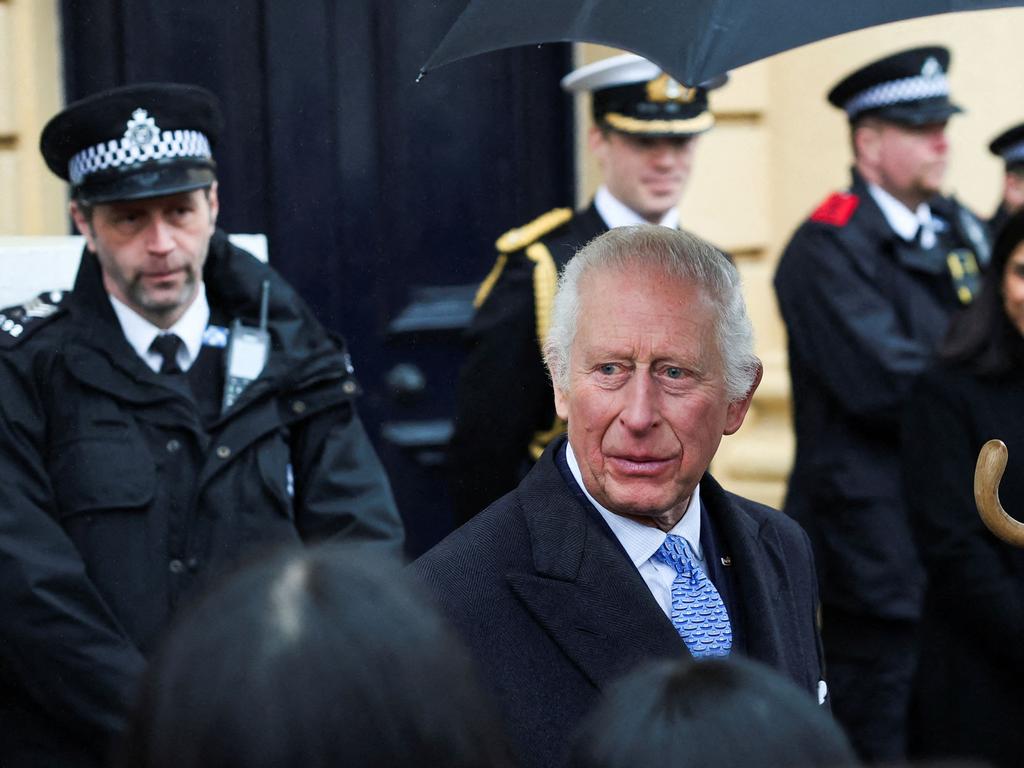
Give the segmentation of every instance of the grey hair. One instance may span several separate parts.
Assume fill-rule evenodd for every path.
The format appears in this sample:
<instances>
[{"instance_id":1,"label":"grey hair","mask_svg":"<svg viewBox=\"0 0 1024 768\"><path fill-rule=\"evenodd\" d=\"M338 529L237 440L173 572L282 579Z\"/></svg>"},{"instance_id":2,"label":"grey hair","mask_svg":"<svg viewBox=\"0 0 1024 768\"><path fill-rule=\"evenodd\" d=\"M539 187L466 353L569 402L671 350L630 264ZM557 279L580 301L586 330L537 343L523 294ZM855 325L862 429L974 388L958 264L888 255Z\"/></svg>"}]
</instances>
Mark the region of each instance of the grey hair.
<instances>
[{"instance_id":1,"label":"grey hair","mask_svg":"<svg viewBox=\"0 0 1024 768\"><path fill-rule=\"evenodd\" d=\"M571 348L576 334L580 307L580 283L586 275L599 271L633 272L650 268L669 278L694 284L706 294L715 308L715 338L723 361L726 392L730 401L743 400L755 380L761 363L754 353L753 329L747 313L738 272L725 256L713 246L692 234L655 225L643 224L612 229L588 243L566 265L560 277L553 305L550 324L543 348L544 359L556 387L566 393L569 389Z\"/></svg>"}]
</instances>

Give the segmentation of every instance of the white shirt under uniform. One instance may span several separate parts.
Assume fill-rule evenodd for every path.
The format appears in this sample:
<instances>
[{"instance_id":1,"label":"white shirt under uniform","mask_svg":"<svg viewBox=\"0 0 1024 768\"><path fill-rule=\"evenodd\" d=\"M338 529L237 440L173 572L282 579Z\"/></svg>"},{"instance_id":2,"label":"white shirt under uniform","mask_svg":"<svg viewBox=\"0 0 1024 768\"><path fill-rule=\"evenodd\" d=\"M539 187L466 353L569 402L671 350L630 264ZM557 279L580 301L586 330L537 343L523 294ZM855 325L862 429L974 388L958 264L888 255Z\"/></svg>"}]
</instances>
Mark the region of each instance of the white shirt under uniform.
<instances>
[{"instance_id":1,"label":"white shirt under uniform","mask_svg":"<svg viewBox=\"0 0 1024 768\"><path fill-rule=\"evenodd\" d=\"M172 333L178 336L182 341L177 354L177 362L182 371L187 371L199 356L210 315L210 309L206 295L204 283L200 282L194 300L179 320L168 329L162 329L150 322L112 295L108 296L126 339L143 361L155 372L159 372L163 361L162 357L150 349L155 338L160 335Z\"/></svg>"},{"instance_id":2,"label":"white shirt under uniform","mask_svg":"<svg viewBox=\"0 0 1024 768\"><path fill-rule=\"evenodd\" d=\"M594 203L596 210L609 229L625 226L650 223L637 213L613 196L606 186L601 185L595 194ZM662 217L657 224L677 230L679 223L679 212L677 207L673 206Z\"/></svg>"}]
</instances>

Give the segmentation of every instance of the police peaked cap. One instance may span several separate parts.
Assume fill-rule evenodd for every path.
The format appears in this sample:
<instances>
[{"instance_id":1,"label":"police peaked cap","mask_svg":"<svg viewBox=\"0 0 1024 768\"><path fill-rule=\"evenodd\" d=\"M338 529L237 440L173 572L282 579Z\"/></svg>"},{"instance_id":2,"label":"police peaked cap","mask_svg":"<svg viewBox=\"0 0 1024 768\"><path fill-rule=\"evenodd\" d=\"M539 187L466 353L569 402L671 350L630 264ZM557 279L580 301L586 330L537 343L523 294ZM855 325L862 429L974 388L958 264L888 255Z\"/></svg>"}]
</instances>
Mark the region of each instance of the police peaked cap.
<instances>
[{"instance_id":1,"label":"police peaked cap","mask_svg":"<svg viewBox=\"0 0 1024 768\"><path fill-rule=\"evenodd\" d=\"M1024 167L1024 122L1006 130L997 136L989 145L989 151L1003 159L1007 170Z\"/></svg>"},{"instance_id":2,"label":"police peaked cap","mask_svg":"<svg viewBox=\"0 0 1024 768\"><path fill-rule=\"evenodd\" d=\"M209 187L216 179L212 152L223 126L223 117L216 97L206 89L192 85L169 83L146 83L120 87L94 94L70 105L48 122L41 133L40 150L49 168L71 184L72 197L89 204L122 200L141 199Z\"/></svg>"},{"instance_id":3,"label":"police peaked cap","mask_svg":"<svg viewBox=\"0 0 1024 768\"><path fill-rule=\"evenodd\" d=\"M871 63L853 72L832 88L827 97L830 103L846 112L851 123L864 116L874 116L890 122L915 126L943 122L963 109L949 100L949 85L947 77L950 60L949 49L939 46L928 46L898 52Z\"/></svg>"},{"instance_id":4,"label":"police peaked cap","mask_svg":"<svg viewBox=\"0 0 1024 768\"><path fill-rule=\"evenodd\" d=\"M725 84L729 77L725 75L694 87L684 86L651 62L635 54L623 54L591 63L574 71L561 80L562 89L571 92L592 92L592 113L595 123L623 133L653 137L690 136L709 130L715 121L708 104L708 91Z\"/></svg>"}]
</instances>

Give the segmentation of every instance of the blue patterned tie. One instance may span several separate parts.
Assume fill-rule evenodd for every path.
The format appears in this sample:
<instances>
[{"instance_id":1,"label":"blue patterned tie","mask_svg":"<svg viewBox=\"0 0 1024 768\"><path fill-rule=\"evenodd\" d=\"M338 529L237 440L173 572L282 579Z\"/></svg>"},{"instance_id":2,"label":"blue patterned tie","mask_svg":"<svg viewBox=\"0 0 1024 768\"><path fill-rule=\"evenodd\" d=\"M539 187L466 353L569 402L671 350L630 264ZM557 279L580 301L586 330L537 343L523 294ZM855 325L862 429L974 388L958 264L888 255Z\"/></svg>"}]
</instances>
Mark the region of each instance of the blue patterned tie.
<instances>
[{"instance_id":1,"label":"blue patterned tie","mask_svg":"<svg viewBox=\"0 0 1024 768\"><path fill-rule=\"evenodd\" d=\"M694 657L729 655L732 644L732 631L727 611L718 591L694 559L686 542L682 537L670 534L654 556L674 568L678 574L672 583L671 596L672 600L671 621Z\"/></svg>"}]
</instances>

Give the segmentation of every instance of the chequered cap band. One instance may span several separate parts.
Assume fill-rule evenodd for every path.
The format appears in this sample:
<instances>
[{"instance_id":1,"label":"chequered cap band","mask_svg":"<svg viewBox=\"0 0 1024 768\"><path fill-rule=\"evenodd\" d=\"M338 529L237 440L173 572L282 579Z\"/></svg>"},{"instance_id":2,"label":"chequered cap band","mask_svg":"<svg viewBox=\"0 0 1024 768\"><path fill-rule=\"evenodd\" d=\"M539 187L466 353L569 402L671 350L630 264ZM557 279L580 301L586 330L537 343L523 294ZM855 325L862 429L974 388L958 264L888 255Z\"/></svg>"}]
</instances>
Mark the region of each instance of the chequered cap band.
<instances>
[{"instance_id":1,"label":"chequered cap band","mask_svg":"<svg viewBox=\"0 0 1024 768\"><path fill-rule=\"evenodd\" d=\"M949 96L949 84L946 76L938 74L929 76L919 75L886 82L874 86L854 96L844 106L844 110L851 119L864 111L886 107L896 104Z\"/></svg>"},{"instance_id":2,"label":"chequered cap band","mask_svg":"<svg viewBox=\"0 0 1024 768\"><path fill-rule=\"evenodd\" d=\"M1024 161L1024 140L1009 146L1000 152L1000 155L1006 164L1020 163Z\"/></svg>"},{"instance_id":3,"label":"chequered cap band","mask_svg":"<svg viewBox=\"0 0 1024 768\"><path fill-rule=\"evenodd\" d=\"M69 177L72 184L76 186L91 174L113 168L127 167L153 160L168 158L193 158L212 159L211 145L205 134L192 130L161 131L160 138L147 144L139 144L126 137L97 144L74 155L69 162Z\"/></svg>"}]
</instances>

